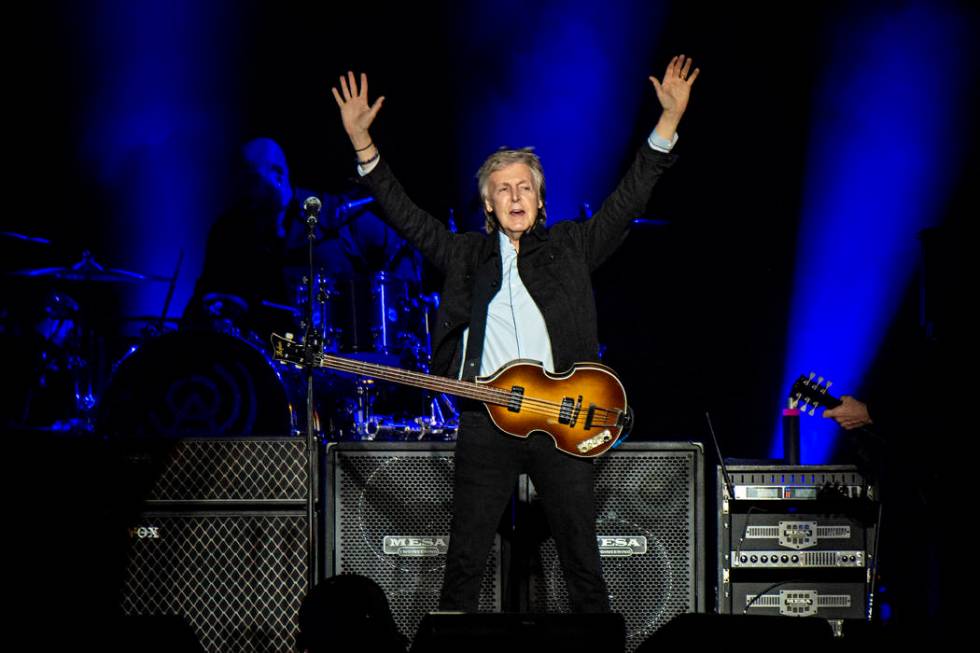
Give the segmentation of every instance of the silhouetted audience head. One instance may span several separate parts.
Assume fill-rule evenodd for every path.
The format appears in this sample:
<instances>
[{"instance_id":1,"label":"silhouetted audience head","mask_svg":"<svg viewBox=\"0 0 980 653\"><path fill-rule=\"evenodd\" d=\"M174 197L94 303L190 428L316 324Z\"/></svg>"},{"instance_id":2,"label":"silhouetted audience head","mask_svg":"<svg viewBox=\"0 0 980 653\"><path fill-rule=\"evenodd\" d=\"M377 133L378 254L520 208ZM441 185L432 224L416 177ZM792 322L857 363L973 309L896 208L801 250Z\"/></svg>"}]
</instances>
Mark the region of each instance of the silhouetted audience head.
<instances>
[{"instance_id":1,"label":"silhouetted audience head","mask_svg":"<svg viewBox=\"0 0 980 653\"><path fill-rule=\"evenodd\" d=\"M408 640L397 630L385 592L373 581L363 576L352 574L342 574L324 580L311 590L303 600L299 613L299 632L297 636L297 649L314 653L338 650L338 646L355 645L359 650L404 653Z\"/></svg>"}]
</instances>

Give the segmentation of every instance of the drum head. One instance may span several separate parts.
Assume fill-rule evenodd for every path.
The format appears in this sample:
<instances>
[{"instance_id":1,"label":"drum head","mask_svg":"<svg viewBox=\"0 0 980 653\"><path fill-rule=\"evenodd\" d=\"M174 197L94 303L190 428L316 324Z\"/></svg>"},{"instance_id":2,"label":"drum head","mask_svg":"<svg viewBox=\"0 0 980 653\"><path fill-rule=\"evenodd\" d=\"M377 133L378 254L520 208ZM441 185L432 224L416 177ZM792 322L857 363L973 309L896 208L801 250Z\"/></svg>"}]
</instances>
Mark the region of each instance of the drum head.
<instances>
[{"instance_id":1,"label":"drum head","mask_svg":"<svg viewBox=\"0 0 980 653\"><path fill-rule=\"evenodd\" d=\"M118 362L101 403L97 428L106 436L135 437L155 436L175 437L289 436L294 428L293 410L286 389L275 367L261 351L245 341L226 334L181 332L163 335L136 348Z\"/></svg>"}]
</instances>

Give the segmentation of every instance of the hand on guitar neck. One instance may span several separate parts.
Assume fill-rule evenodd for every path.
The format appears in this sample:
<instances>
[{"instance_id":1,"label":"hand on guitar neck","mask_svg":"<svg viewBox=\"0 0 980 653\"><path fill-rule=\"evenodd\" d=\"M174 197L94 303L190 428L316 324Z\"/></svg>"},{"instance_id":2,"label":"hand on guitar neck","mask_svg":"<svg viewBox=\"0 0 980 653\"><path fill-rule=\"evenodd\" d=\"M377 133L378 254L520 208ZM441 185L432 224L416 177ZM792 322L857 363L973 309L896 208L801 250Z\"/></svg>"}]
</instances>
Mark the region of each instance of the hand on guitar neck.
<instances>
[{"instance_id":1,"label":"hand on guitar neck","mask_svg":"<svg viewBox=\"0 0 980 653\"><path fill-rule=\"evenodd\" d=\"M843 429L850 430L867 426L873 423L866 404L848 395L841 396L841 404L834 408L825 410L823 414L823 418L833 418Z\"/></svg>"},{"instance_id":2,"label":"hand on guitar neck","mask_svg":"<svg viewBox=\"0 0 980 653\"><path fill-rule=\"evenodd\" d=\"M815 374L811 373L808 377L801 375L794 384L789 395L795 408L802 404L802 412L806 412L809 406L809 414L813 415L816 409L822 407L826 408L822 417L834 419L843 429L850 430L869 426L873 423L866 404L849 395L844 395L838 399L829 393L830 381L825 381L822 377L818 377L814 381Z\"/></svg>"}]
</instances>

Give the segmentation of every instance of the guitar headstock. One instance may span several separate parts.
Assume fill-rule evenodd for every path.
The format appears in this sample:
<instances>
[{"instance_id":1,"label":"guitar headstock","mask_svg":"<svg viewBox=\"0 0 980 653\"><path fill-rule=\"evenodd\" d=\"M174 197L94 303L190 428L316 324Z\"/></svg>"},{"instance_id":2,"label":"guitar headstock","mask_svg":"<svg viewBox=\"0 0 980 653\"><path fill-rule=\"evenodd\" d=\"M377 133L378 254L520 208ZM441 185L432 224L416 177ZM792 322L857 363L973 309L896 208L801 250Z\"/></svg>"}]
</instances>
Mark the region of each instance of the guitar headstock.
<instances>
[{"instance_id":1,"label":"guitar headstock","mask_svg":"<svg viewBox=\"0 0 980 653\"><path fill-rule=\"evenodd\" d=\"M800 408L801 412L807 413L813 416L817 408L833 408L841 405L842 401L828 392L832 382L811 372L808 376L801 375L792 386L789 395L791 408Z\"/></svg>"},{"instance_id":2,"label":"guitar headstock","mask_svg":"<svg viewBox=\"0 0 980 653\"><path fill-rule=\"evenodd\" d=\"M286 338L274 333L272 333L271 340L273 357L278 361L302 366L305 362L305 349L302 344L294 340L292 334L286 334Z\"/></svg>"}]
</instances>

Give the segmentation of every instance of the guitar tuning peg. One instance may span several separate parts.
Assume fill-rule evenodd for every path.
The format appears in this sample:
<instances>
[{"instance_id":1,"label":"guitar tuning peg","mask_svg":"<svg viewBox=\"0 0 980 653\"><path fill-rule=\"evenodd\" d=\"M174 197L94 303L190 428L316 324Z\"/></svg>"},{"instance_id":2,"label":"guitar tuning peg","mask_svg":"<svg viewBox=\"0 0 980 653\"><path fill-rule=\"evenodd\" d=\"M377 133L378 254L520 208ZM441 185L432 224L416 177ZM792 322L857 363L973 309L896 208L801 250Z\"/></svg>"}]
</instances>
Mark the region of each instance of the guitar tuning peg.
<instances>
[{"instance_id":1,"label":"guitar tuning peg","mask_svg":"<svg viewBox=\"0 0 980 653\"><path fill-rule=\"evenodd\" d=\"M814 416L816 408L816 405L815 405L809 410L808 415L810 416Z\"/></svg>"},{"instance_id":2,"label":"guitar tuning peg","mask_svg":"<svg viewBox=\"0 0 980 653\"><path fill-rule=\"evenodd\" d=\"M833 382L829 380L828 380L825 385L825 388L828 392Z\"/></svg>"},{"instance_id":3,"label":"guitar tuning peg","mask_svg":"<svg viewBox=\"0 0 980 653\"><path fill-rule=\"evenodd\" d=\"M824 382L824 377L820 376L819 378L818 376L817 385L823 384L822 383Z\"/></svg>"},{"instance_id":4,"label":"guitar tuning peg","mask_svg":"<svg viewBox=\"0 0 980 653\"><path fill-rule=\"evenodd\" d=\"M292 333L287 332L286 334L285 332L285 339L291 342L294 341L295 335Z\"/></svg>"},{"instance_id":5,"label":"guitar tuning peg","mask_svg":"<svg viewBox=\"0 0 980 653\"><path fill-rule=\"evenodd\" d=\"M808 376L808 380L812 380L816 375L815 373L811 371Z\"/></svg>"}]
</instances>

